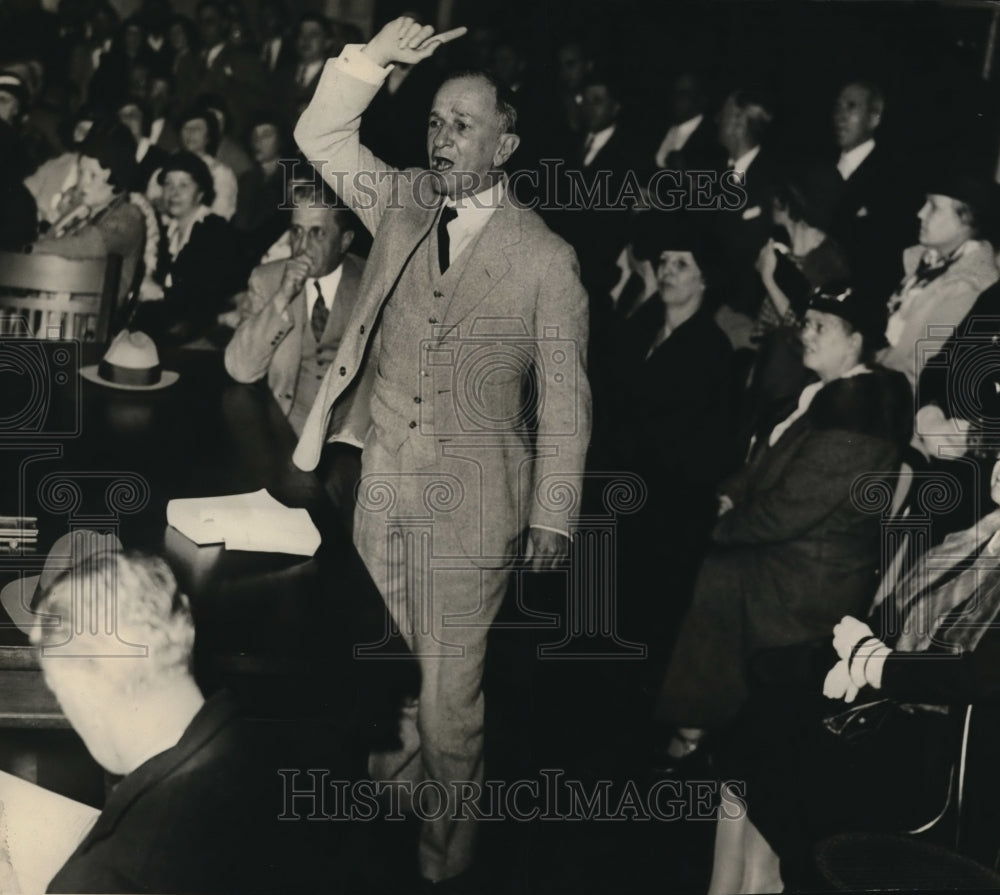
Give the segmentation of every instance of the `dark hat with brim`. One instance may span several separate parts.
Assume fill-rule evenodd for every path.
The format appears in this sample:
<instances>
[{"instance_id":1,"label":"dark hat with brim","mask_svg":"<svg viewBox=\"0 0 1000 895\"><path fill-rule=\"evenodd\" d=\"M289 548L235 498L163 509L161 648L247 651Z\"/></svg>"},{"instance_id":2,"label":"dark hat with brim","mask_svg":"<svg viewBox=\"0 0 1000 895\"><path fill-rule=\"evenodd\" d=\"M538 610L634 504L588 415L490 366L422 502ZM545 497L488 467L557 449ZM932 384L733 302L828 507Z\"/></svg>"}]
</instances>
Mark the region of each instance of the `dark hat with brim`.
<instances>
[{"instance_id":1,"label":"dark hat with brim","mask_svg":"<svg viewBox=\"0 0 1000 895\"><path fill-rule=\"evenodd\" d=\"M809 297L807 309L837 316L849 323L854 330L862 334L866 348L875 350L886 345L884 335L885 323L883 306L876 300L845 280L830 282L813 290Z\"/></svg>"},{"instance_id":2,"label":"dark hat with brim","mask_svg":"<svg viewBox=\"0 0 1000 895\"><path fill-rule=\"evenodd\" d=\"M706 282L717 277L721 267L721 253L717 241L713 236L704 215L700 216L691 212L646 212L640 216L640 222L633 239L633 249L637 257L647 260L655 267L664 251L690 252Z\"/></svg>"},{"instance_id":3,"label":"dark hat with brim","mask_svg":"<svg viewBox=\"0 0 1000 895\"><path fill-rule=\"evenodd\" d=\"M997 212L997 186L986 177L964 167L953 166L936 170L925 182L925 194L947 196L968 206L975 220L977 228L981 230L995 223Z\"/></svg>"}]
</instances>

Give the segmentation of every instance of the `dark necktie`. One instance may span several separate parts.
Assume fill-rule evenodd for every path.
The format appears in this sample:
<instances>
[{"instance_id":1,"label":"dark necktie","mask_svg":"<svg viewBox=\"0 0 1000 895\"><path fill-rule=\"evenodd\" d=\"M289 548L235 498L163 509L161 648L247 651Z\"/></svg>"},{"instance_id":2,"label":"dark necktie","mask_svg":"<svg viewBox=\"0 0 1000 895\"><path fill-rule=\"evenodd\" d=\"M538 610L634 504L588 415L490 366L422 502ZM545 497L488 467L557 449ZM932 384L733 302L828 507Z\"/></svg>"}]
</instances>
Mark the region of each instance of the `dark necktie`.
<instances>
[{"instance_id":1,"label":"dark necktie","mask_svg":"<svg viewBox=\"0 0 1000 895\"><path fill-rule=\"evenodd\" d=\"M311 317L311 326L314 337L317 343L321 340L323 334L329 317L329 312L320 288L318 279L315 284L317 296L313 307Z\"/></svg>"},{"instance_id":2,"label":"dark necktie","mask_svg":"<svg viewBox=\"0 0 1000 895\"><path fill-rule=\"evenodd\" d=\"M438 226L438 245L439 265L442 275L446 272L450 264L450 242L447 227L449 222L456 219L458 215L457 211L454 207L445 205L442 209L439 219Z\"/></svg>"}]
</instances>

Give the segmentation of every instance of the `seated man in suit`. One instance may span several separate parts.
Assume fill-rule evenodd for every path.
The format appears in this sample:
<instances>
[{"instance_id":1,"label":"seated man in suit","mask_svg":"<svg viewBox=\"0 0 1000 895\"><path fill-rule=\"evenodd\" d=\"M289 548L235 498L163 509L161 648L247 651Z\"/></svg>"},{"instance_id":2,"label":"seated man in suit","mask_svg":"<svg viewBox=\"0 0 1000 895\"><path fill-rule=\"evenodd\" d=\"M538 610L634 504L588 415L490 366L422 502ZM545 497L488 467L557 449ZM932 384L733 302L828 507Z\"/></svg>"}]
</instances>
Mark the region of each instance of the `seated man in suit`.
<instances>
[{"instance_id":1,"label":"seated man in suit","mask_svg":"<svg viewBox=\"0 0 1000 895\"><path fill-rule=\"evenodd\" d=\"M844 189L830 233L846 251L852 274L858 282L863 282L876 299L887 298L902 277L900 261L903 249L917 241L915 214L919 206L919 195L908 183L913 181L907 175L902 159L889 154L875 136L885 110L885 98L881 89L871 82L856 80L844 85L837 98L833 112L833 127L836 143L840 153L836 168L844 183Z\"/></svg>"},{"instance_id":2,"label":"seated man in suit","mask_svg":"<svg viewBox=\"0 0 1000 895\"><path fill-rule=\"evenodd\" d=\"M258 266L251 274L248 293L253 315L243 321L225 351L225 368L236 381L250 383L266 376L273 395L299 436L328 366L335 357L356 301L364 263L347 253L354 237L355 217L336 200L326 185L303 182L292 185L292 218L290 232L293 257ZM360 472L359 450L366 434L369 412L364 380L351 399L339 405L332 421L335 432L344 429L344 441L327 446L322 465L330 470L323 476L349 527L353 516L353 488Z\"/></svg>"},{"instance_id":3,"label":"seated man in suit","mask_svg":"<svg viewBox=\"0 0 1000 895\"><path fill-rule=\"evenodd\" d=\"M754 268L755 262L772 229L771 200L777 175L775 163L768 149L762 149L762 143L773 119L773 112L768 99L757 91L742 88L733 91L726 99L719 113L717 122L719 142L729 155L728 166L741 181L746 195L746 202L736 209L721 208L716 217L716 231L730 270L730 287L725 301L732 310L753 318L758 311L763 295L760 279Z\"/></svg>"},{"instance_id":4,"label":"seated man in suit","mask_svg":"<svg viewBox=\"0 0 1000 895\"><path fill-rule=\"evenodd\" d=\"M669 109L670 125L655 153L654 160L656 169L672 169L682 171L718 171L725 167L725 154L719 146L713 123L707 113L708 99L703 80L695 72L687 71L679 74L672 80L669 96Z\"/></svg>"},{"instance_id":5,"label":"seated man in suit","mask_svg":"<svg viewBox=\"0 0 1000 895\"><path fill-rule=\"evenodd\" d=\"M325 59L330 55L334 42L333 25L329 18L317 12L306 12L299 20L296 32L294 62L275 73L277 82L278 106L284 111L290 127L312 97L318 83Z\"/></svg>"}]
</instances>

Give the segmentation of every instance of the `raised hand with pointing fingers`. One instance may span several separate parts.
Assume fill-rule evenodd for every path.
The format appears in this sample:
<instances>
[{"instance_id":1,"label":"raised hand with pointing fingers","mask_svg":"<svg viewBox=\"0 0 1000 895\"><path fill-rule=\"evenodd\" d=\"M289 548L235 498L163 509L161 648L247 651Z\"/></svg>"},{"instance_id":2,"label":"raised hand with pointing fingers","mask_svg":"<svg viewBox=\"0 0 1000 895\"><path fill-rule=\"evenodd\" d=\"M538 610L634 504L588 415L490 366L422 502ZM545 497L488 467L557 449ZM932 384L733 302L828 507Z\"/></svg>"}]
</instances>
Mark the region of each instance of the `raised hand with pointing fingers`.
<instances>
[{"instance_id":1,"label":"raised hand with pointing fingers","mask_svg":"<svg viewBox=\"0 0 1000 895\"><path fill-rule=\"evenodd\" d=\"M366 45L363 52L381 67L394 63L415 64L429 57L443 44L467 34L467 28L462 26L436 35L432 26L420 24L410 17L403 16L390 22Z\"/></svg>"}]
</instances>

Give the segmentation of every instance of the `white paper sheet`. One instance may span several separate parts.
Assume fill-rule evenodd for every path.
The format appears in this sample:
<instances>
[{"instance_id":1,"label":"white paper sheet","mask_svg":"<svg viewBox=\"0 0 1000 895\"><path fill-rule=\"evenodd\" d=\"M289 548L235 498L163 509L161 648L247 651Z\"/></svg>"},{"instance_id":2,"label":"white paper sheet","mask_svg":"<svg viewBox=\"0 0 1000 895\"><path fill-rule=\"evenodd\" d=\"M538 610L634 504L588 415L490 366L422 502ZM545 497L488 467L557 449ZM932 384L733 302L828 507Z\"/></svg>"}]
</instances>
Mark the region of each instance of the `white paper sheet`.
<instances>
[{"instance_id":1,"label":"white paper sheet","mask_svg":"<svg viewBox=\"0 0 1000 895\"><path fill-rule=\"evenodd\" d=\"M11 863L22 893L43 893L51 880L90 830L100 813L97 809L57 794L0 770L0 800L3 804L3 815L0 819L0 832L5 828Z\"/></svg>"}]
</instances>

